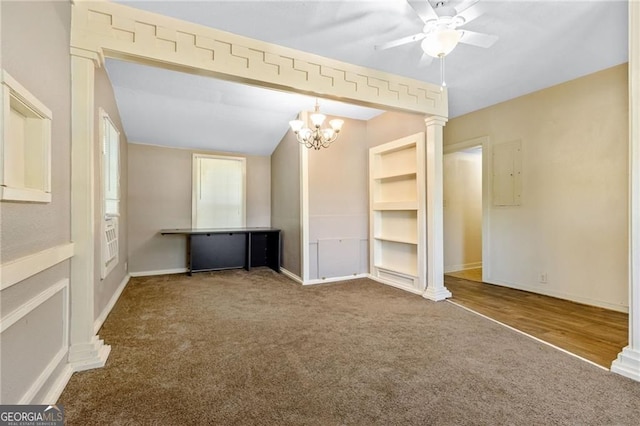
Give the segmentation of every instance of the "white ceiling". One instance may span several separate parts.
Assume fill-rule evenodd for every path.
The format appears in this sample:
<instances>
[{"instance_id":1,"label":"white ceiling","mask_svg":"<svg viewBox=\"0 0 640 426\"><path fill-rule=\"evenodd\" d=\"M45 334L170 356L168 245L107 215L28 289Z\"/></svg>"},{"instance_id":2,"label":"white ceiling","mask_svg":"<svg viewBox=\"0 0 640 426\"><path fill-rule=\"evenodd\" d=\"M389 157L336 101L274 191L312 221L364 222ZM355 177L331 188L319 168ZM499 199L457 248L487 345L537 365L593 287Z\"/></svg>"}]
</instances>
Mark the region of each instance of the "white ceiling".
<instances>
[{"instance_id":1,"label":"white ceiling","mask_svg":"<svg viewBox=\"0 0 640 426\"><path fill-rule=\"evenodd\" d=\"M446 79L449 90L449 105L451 118L616 65L627 62L627 2L618 0L563 0L559 1L481 0L475 7L483 8L484 14L464 26L468 30L497 35L499 40L488 49L460 44L446 58ZM106 67L111 80L127 137L132 142L217 150L269 156L286 131L288 122L300 111L313 109L314 99L108 59ZM385 50L374 50L375 45L421 32L423 23L405 0L293 1L139 1L118 1L135 7L336 59L437 84L441 81L438 60L424 65L419 42ZM323 113L367 120L381 111L321 100L321 109ZM463 0L450 0L454 6Z\"/></svg>"}]
</instances>

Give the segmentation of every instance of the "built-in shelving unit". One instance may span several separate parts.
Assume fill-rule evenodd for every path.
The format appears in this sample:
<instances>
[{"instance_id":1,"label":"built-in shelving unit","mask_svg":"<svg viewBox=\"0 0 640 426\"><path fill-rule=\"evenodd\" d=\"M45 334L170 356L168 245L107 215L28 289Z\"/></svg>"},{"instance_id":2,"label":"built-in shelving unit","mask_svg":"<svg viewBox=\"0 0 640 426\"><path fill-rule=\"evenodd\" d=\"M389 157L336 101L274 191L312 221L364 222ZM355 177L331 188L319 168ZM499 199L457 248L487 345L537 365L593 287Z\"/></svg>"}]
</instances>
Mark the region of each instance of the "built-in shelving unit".
<instances>
[{"instance_id":1,"label":"built-in shelving unit","mask_svg":"<svg viewBox=\"0 0 640 426\"><path fill-rule=\"evenodd\" d=\"M424 292L426 263L425 250L426 245L425 216L426 191L425 184L425 162L424 133L420 133L391 142L370 149L369 168L370 182L370 272L372 277L378 281L418 293Z\"/></svg>"}]
</instances>

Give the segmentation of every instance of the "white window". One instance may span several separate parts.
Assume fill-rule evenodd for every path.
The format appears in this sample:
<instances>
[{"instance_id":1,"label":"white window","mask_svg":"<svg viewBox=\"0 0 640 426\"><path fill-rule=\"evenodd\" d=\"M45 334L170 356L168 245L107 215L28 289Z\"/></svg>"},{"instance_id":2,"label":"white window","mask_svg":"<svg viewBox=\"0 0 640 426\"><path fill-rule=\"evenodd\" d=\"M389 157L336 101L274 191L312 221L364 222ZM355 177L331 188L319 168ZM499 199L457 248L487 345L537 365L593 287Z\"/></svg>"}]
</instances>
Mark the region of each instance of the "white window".
<instances>
[{"instance_id":1,"label":"white window","mask_svg":"<svg viewBox=\"0 0 640 426\"><path fill-rule=\"evenodd\" d=\"M236 228L245 226L246 159L237 157L214 156L198 154L193 154L193 161L192 228Z\"/></svg>"},{"instance_id":2,"label":"white window","mask_svg":"<svg viewBox=\"0 0 640 426\"><path fill-rule=\"evenodd\" d=\"M120 134L106 112L100 108L99 113L99 119L102 160L101 164L103 218L101 236L102 258L101 278L105 278L118 263L119 258L118 241L119 230L120 186Z\"/></svg>"},{"instance_id":3,"label":"white window","mask_svg":"<svg viewBox=\"0 0 640 426\"><path fill-rule=\"evenodd\" d=\"M0 115L2 119L0 141L0 200L31 202L51 202L50 164L51 160L51 126L52 116L51 111L5 71L1 70Z\"/></svg>"}]
</instances>

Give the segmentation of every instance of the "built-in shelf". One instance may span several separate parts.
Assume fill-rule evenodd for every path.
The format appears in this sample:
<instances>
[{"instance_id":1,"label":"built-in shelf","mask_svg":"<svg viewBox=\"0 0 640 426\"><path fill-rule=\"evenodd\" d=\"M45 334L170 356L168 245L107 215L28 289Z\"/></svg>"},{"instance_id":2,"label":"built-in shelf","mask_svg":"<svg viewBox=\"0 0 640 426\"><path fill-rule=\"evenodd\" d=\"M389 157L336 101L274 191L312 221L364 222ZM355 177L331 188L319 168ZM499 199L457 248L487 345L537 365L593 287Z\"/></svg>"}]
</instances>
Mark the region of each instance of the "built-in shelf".
<instances>
[{"instance_id":1,"label":"built-in shelf","mask_svg":"<svg viewBox=\"0 0 640 426\"><path fill-rule=\"evenodd\" d=\"M45 105L3 69L0 73L2 112L3 129L0 133L0 200L16 202L29 202L46 203L51 202L51 137L52 113Z\"/></svg>"},{"instance_id":2,"label":"built-in shelf","mask_svg":"<svg viewBox=\"0 0 640 426\"><path fill-rule=\"evenodd\" d=\"M370 149L370 248L371 276L381 282L416 292L424 291L426 266L425 248L426 246L425 215L426 194L424 172L425 164L424 133L420 133Z\"/></svg>"}]
</instances>

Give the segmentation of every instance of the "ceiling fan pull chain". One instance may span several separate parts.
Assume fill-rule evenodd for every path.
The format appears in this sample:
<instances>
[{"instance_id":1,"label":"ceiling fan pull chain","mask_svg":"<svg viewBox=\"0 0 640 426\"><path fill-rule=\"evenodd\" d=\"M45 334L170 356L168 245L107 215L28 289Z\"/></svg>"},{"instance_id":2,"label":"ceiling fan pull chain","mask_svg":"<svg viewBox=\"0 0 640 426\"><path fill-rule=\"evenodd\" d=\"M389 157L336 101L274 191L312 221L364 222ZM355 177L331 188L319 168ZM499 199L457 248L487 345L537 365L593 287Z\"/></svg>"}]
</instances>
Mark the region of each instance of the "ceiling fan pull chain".
<instances>
[{"instance_id":1,"label":"ceiling fan pull chain","mask_svg":"<svg viewBox=\"0 0 640 426\"><path fill-rule=\"evenodd\" d=\"M446 86L445 75L445 55L440 55L440 61L441 81L441 91L443 91Z\"/></svg>"}]
</instances>

